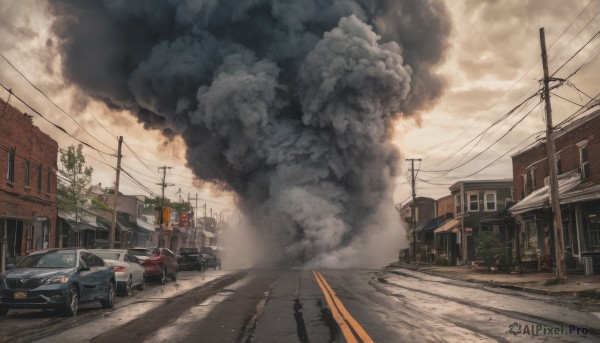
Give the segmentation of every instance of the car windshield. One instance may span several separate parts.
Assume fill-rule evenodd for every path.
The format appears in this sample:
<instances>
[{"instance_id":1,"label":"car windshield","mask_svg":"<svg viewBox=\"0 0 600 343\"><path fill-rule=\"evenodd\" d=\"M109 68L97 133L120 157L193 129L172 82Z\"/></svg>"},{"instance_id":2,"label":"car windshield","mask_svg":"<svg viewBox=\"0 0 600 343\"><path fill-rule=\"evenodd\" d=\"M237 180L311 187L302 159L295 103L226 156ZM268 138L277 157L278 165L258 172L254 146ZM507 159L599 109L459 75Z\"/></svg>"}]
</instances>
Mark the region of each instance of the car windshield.
<instances>
[{"instance_id":1,"label":"car windshield","mask_svg":"<svg viewBox=\"0 0 600 343\"><path fill-rule=\"evenodd\" d=\"M101 258L105 260L119 260L119 259L121 255L120 253L112 252L94 252L94 254Z\"/></svg>"},{"instance_id":2,"label":"car windshield","mask_svg":"<svg viewBox=\"0 0 600 343\"><path fill-rule=\"evenodd\" d=\"M44 253L40 253L27 256L22 259L17 265L18 268L71 268L75 267L76 263L76 255L75 251L70 250L68 251L51 251Z\"/></svg>"},{"instance_id":3,"label":"car windshield","mask_svg":"<svg viewBox=\"0 0 600 343\"><path fill-rule=\"evenodd\" d=\"M183 254L198 253L198 250L194 248L180 248L179 253Z\"/></svg>"},{"instance_id":4,"label":"car windshield","mask_svg":"<svg viewBox=\"0 0 600 343\"><path fill-rule=\"evenodd\" d=\"M149 257L156 256L159 254L157 249L149 250L151 249L130 249L130 250L134 255L139 256L147 256Z\"/></svg>"}]
</instances>

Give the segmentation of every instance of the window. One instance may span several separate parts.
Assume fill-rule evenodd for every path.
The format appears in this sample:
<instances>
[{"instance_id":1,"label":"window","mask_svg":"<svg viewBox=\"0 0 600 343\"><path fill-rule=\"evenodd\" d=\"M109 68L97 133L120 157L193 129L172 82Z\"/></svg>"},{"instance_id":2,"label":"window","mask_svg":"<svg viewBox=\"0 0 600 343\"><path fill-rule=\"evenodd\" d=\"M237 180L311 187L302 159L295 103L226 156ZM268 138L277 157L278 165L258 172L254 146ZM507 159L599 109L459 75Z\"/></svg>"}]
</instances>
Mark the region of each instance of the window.
<instances>
[{"instance_id":1,"label":"window","mask_svg":"<svg viewBox=\"0 0 600 343\"><path fill-rule=\"evenodd\" d=\"M42 190L42 167L40 164L37 169L37 190L40 191Z\"/></svg>"},{"instance_id":2,"label":"window","mask_svg":"<svg viewBox=\"0 0 600 343\"><path fill-rule=\"evenodd\" d=\"M524 177L524 185L525 195L531 194L536 188L535 179L535 168L532 168L528 169L526 174Z\"/></svg>"},{"instance_id":3,"label":"window","mask_svg":"<svg viewBox=\"0 0 600 343\"><path fill-rule=\"evenodd\" d=\"M15 149L13 148L8 150L8 155L7 182L11 184L15 183L14 182L14 165Z\"/></svg>"},{"instance_id":4,"label":"window","mask_svg":"<svg viewBox=\"0 0 600 343\"><path fill-rule=\"evenodd\" d=\"M27 161L25 161L24 178L24 185L26 189L29 189L30 181L29 183L30 177L30 163L27 159Z\"/></svg>"},{"instance_id":5,"label":"window","mask_svg":"<svg viewBox=\"0 0 600 343\"><path fill-rule=\"evenodd\" d=\"M461 209L462 205L461 202L461 198L460 194L456 194L455 197L454 201L455 205L455 210L456 214L458 214L462 212Z\"/></svg>"},{"instance_id":6,"label":"window","mask_svg":"<svg viewBox=\"0 0 600 343\"><path fill-rule=\"evenodd\" d=\"M586 143L585 145L581 146L580 149L580 155L581 173L581 177L582 179L586 179L590 177L590 172L588 156L588 148Z\"/></svg>"},{"instance_id":7,"label":"window","mask_svg":"<svg viewBox=\"0 0 600 343\"><path fill-rule=\"evenodd\" d=\"M46 192L49 194L51 191L51 171L52 170L48 169L47 174L47 183Z\"/></svg>"},{"instance_id":8,"label":"window","mask_svg":"<svg viewBox=\"0 0 600 343\"><path fill-rule=\"evenodd\" d=\"M496 201L496 192L485 192L484 196L485 202L485 211L495 211L497 210Z\"/></svg>"},{"instance_id":9,"label":"window","mask_svg":"<svg viewBox=\"0 0 600 343\"><path fill-rule=\"evenodd\" d=\"M475 212L479 211L479 194L477 193L467 193L469 206L469 211L471 212Z\"/></svg>"},{"instance_id":10,"label":"window","mask_svg":"<svg viewBox=\"0 0 600 343\"><path fill-rule=\"evenodd\" d=\"M563 174L562 173L562 161L560 156L559 154L556 158L557 171L557 175Z\"/></svg>"}]
</instances>

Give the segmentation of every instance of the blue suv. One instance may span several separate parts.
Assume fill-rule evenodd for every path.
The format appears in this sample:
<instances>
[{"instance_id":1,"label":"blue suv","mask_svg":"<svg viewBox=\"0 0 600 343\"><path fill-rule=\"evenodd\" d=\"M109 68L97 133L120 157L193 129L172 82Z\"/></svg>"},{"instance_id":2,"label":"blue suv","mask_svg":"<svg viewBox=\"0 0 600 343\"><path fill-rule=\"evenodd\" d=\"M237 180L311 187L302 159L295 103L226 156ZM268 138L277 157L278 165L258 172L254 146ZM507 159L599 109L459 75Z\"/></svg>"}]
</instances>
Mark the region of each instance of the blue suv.
<instances>
[{"instance_id":1,"label":"blue suv","mask_svg":"<svg viewBox=\"0 0 600 343\"><path fill-rule=\"evenodd\" d=\"M11 308L28 309L54 309L70 316L76 315L80 303L99 301L103 308L110 308L114 306L116 284L114 270L99 257L83 249L50 249L31 253L19 261L15 268L0 274L0 315L6 315Z\"/></svg>"}]
</instances>

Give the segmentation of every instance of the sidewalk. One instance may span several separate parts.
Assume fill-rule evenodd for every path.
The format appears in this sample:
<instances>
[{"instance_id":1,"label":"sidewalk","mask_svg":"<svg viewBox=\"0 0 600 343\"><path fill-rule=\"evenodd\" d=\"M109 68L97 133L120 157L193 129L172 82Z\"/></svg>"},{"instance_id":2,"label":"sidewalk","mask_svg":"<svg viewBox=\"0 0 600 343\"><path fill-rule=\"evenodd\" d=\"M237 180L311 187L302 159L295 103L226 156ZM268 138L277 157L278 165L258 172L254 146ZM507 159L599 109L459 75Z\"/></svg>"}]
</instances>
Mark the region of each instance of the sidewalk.
<instances>
[{"instance_id":1,"label":"sidewalk","mask_svg":"<svg viewBox=\"0 0 600 343\"><path fill-rule=\"evenodd\" d=\"M396 262L391 264L388 268L401 268L415 270L432 275L444 277L449 279L473 282L494 286L521 290L540 294L557 295L567 295L582 298L589 298L600 300L600 275L567 275L566 282L561 284L551 284L555 279L554 274L547 272L541 272L514 274L503 272L490 272L470 269L470 266L444 266L421 263L414 263Z\"/></svg>"}]
</instances>

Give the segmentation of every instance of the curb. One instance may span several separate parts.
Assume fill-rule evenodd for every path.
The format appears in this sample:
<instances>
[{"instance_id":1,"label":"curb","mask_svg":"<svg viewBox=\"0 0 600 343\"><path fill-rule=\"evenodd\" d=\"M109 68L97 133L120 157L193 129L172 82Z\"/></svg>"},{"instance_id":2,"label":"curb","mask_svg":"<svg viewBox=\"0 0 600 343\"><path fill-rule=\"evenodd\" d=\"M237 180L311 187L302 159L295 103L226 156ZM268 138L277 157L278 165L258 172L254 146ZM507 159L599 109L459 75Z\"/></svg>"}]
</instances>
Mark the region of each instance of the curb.
<instances>
[{"instance_id":1,"label":"curb","mask_svg":"<svg viewBox=\"0 0 600 343\"><path fill-rule=\"evenodd\" d=\"M600 300L600 286L594 290L574 290L566 291L562 290L556 291L533 288L506 283L485 281L476 279L468 278L452 277L457 274L451 274L443 272L429 270L428 267L433 267L436 265L428 264L421 264L417 263L405 264L397 262L389 264L386 268L395 268L406 269L419 272L433 276L444 277L451 280L468 282L485 285L485 286L502 288L507 289L521 291L534 294L552 296L563 296L574 297L580 299L587 299Z\"/></svg>"}]
</instances>

